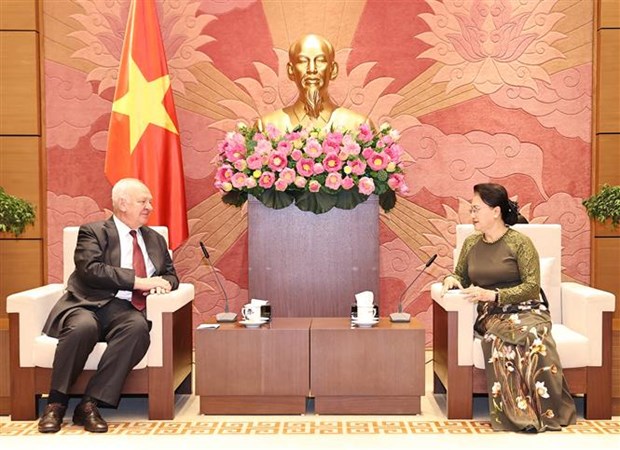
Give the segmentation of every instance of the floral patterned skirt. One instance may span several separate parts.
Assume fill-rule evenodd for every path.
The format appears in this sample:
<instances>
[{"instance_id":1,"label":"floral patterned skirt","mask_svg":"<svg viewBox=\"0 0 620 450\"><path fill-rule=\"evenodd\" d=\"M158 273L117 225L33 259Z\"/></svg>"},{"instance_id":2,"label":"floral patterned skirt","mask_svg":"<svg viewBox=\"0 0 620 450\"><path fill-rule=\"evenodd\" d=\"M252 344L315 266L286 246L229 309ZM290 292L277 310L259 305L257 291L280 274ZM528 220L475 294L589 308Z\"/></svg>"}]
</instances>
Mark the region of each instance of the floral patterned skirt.
<instances>
[{"instance_id":1,"label":"floral patterned skirt","mask_svg":"<svg viewBox=\"0 0 620 450\"><path fill-rule=\"evenodd\" d=\"M487 304L479 304L479 312L478 331L483 331L482 346L485 362L491 422L494 430L540 432L548 430L559 430L564 426L575 423L576 413L574 402L568 390L563 374L555 342L551 334L551 326L550 314L544 307L527 309L510 314L486 314L484 310Z\"/></svg>"}]
</instances>

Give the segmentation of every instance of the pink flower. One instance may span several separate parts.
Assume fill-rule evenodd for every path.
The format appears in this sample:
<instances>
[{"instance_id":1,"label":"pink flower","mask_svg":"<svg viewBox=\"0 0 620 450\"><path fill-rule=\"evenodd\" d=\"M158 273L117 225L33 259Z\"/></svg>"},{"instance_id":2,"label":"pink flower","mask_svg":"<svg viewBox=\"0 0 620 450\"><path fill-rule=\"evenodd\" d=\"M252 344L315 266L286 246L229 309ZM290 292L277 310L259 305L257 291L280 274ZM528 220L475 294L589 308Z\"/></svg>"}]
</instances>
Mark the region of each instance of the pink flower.
<instances>
[{"instance_id":1,"label":"pink flower","mask_svg":"<svg viewBox=\"0 0 620 450\"><path fill-rule=\"evenodd\" d=\"M258 183L260 187L267 189L272 187L275 181L275 175L271 172L263 172L259 179L259 183Z\"/></svg>"},{"instance_id":2,"label":"pink flower","mask_svg":"<svg viewBox=\"0 0 620 450\"><path fill-rule=\"evenodd\" d=\"M325 170L325 169L321 163L315 163L313 167L313 172L318 175L323 173Z\"/></svg>"},{"instance_id":3,"label":"pink flower","mask_svg":"<svg viewBox=\"0 0 620 450\"><path fill-rule=\"evenodd\" d=\"M296 169L299 174L305 177L309 177L313 175L314 162L312 159L308 158L301 158L296 164Z\"/></svg>"},{"instance_id":4,"label":"pink flower","mask_svg":"<svg viewBox=\"0 0 620 450\"><path fill-rule=\"evenodd\" d=\"M263 160L261 155L257 153L254 153L247 158L247 165L249 169L254 170L259 169L261 168L263 164Z\"/></svg>"},{"instance_id":5,"label":"pink flower","mask_svg":"<svg viewBox=\"0 0 620 450\"><path fill-rule=\"evenodd\" d=\"M328 154L333 153L338 153L339 151L339 146L334 144L327 141L324 141L322 146L324 153Z\"/></svg>"},{"instance_id":6,"label":"pink flower","mask_svg":"<svg viewBox=\"0 0 620 450\"><path fill-rule=\"evenodd\" d=\"M299 161L302 157L303 155L301 151L297 149L296 149L291 152L291 158L295 161Z\"/></svg>"},{"instance_id":7,"label":"pink flower","mask_svg":"<svg viewBox=\"0 0 620 450\"><path fill-rule=\"evenodd\" d=\"M286 154L276 151L274 151L270 156L268 162L268 166L271 170L276 171L280 171L287 166L287 159Z\"/></svg>"},{"instance_id":8,"label":"pink flower","mask_svg":"<svg viewBox=\"0 0 620 450\"><path fill-rule=\"evenodd\" d=\"M398 163L404 151L402 147L398 144L393 144L391 145L385 149L385 153L386 153L390 156L391 160L396 162Z\"/></svg>"},{"instance_id":9,"label":"pink flower","mask_svg":"<svg viewBox=\"0 0 620 450\"><path fill-rule=\"evenodd\" d=\"M292 169L287 167L281 171L280 176L279 178L283 180L289 185L295 180L296 174L295 170Z\"/></svg>"},{"instance_id":10,"label":"pink flower","mask_svg":"<svg viewBox=\"0 0 620 450\"><path fill-rule=\"evenodd\" d=\"M311 180L308 184L308 185L310 192L319 192L321 186L319 182L316 180Z\"/></svg>"},{"instance_id":11,"label":"pink flower","mask_svg":"<svg viewBox=\"0 0 620 450\"><path fill-rule=\"evenodd\" d=\"M273 147L271 141L267 140L262 140L257 143L257 144L255 148L255 152L261 155L265 154L269 154L273 149Z\"/></svg>"},{"instance_id":12,"label":"pink flower","mask_svg":"<svg viewBox=\"0 0 620 450\"><path fill-rule=\"evenodd\" d=\"M303 188L306 186L307 182L306 178L305 178L302 176L297 176L295 179L294 184L299 188Z\"/></svg>"},{"instance_id":13,"label":"pink flower","mask_svg":"<svg viewBox=\"0 0 620 450\"><path fill-rule=\"evenodd\" d=\"M343 134L340 132L330 132L326 135L324 143L325 142L327 142L330 146L335 147L339 147L343 139Z\"/></svg>"},{"instance_id":14,"label":"pink flower","mask_svg":"<svg viewBox=\"0 0 620 450\"><path fill-rule=\"evenodd\" d=\"M245 170L247 167L247 163L245 159L240 159L236 161L235 161L233 165L236 170L241 171Z\"/></svg>"},{"instance_id":15,"label":"pink flower","mask_svg":"<svg viewBox=\"0 0 620 450\"><path fill-rule=\"evenodd\" d=\"M281 135L281 133L273 124L269 123L266 127L266 132L269 139L273 140L277 140Z\"/></svg>"},{"instance_id":16,"label":"pink flower","mask_svg":"<svg viewBox=\"0 0 620 450\"><path fill-rule=\"evenodd\" d=\"M216 181L223 182L230 181L232 177L233 173L232 167L229 165L225 164L220 167L216 172L216 173L215 177Z\"/></svg>"},{"instance_id":17,"label":"pink flower","mask_svg":"<svg viewBox=\"0 0 620 450\"><path fill-rule=\"evenodd\" d=\"M373 137L373 134L370 128L369 124L364 123L360 125L359 129L358 138L359 140L365 143L371 141Z\"/></svg>"},{"instance_id":18,"label":"pink flower","mask_svg":"<svg viewBox=\"0 0 620 450\"><path fill-rule=\"evenodd\" d=\"M256 179L253 177L247 177L246 182L246 188L251 189L255 188L257 185Z\"/></svg>"},{"instance_id":19,"label":"pink flower","mask_svg":"<svg viewBox=\"0 0 620 450\"><path fill-rule=\"evenodd\" d=\"M307 140L307 143L305 148L304 149L305 153L309 156L313 158L317 158L319 156L323 153L323 150L320 143L316 140L316 139L312 138Z\"/></svg>"},{"instance_id":20,"label":"pink flower","mask_svg":"<svg viewBox=\"0 0 620 450\"><path fill-rule=\"evenodd\" d=\"M282 192L286 190L288 186L288 184L281 178L279 178L275 183L275 189Z\"/></svg>"},{"instance_id":21,"label":"pink flower","mask_svg":"<svg viewBox=\"0 0 620 450\"><path fill-rule=\"evenodd\" d=\"M279 142L277 146L277 150L287 155L291 153L292 147L293 149L291 142L282 140L284 141Z\"/></svg>"},{"instance_id":22,"label":"pink flower","mask_svg":"<svg viewBox=\"0 0 620 450\"><path fill-rule=\"evenodd\" d=\"M341 151L348 155L359 155L360 151L360 145L349 135L345 135L342 141L342 146Z\"/></svg>"},{"instance_id":23,"label":"pink flower","mask_svg":"<svg viewBox=\"0 0 620 450\"><path fill-rule=\"evenodd\" d=\"M257 133L255 133L252 139L256 142L263 141L261 140L266 140L266 136L263 134L259 132Z\"/></svg>"},{"instance_id":24,"label":"pink flower","mask_svg":"<svg viewBox=\"0 0 620 450\"><path fill-rule=\"evenodd\" d=\"M389 156L384 152L376 153L372 152L374 153L369 157L371 158L367 158L368 164L372 170L379 171L385 169L390 161Z\"/></svg>"},{"instance_id":25,"label":"pink flower","mask_svg":"<svg viewBox=\"0 0 620 450\"><path fill-rule=\"evenodd\" d=\"M347 164L351 169L352 173L359 176L363 174L365 174L364 173L366 169L366 163L361 160L357 159L350 161L347 162Z\"/></svg>"},{"instance_id":26,"label":"pink flower","mask_svg":"<svg viewBox=\"0 0 620 450\"><path fill-rule=\"evenodd\" d=\"M362 156L367 160L369 159L374 152L374 151L372 148L368 147L362 151Z\"/></svg>"},{"instance_id":27,"label":"pink flower","mask_svg":"<svg viewBox=\"0 0 620 450\"><path fill-rule=\"evenodd\" d=\"M342 182L342 177L340 173L336 172L332 172L327 175L327 176L325 180L325 186L333 190L336 190L341 186Z\"/></svg>"},{"instance_id":28,"label":"pink flower","mask_svg":"<svg viewBox=\"0 0 620 450\"><path fill-rule=\"evenodd\" d=\"M246 184L247 179L247 175L242 172L236 172L232 177L231 182L233 186L234 187L238 189L243 188Z\"/></svg>"},{"instance_id":29,"label":"pink flower","mask_svg":"<svg viewBox=\"0 0 620 450\"><path fill-rule=\"evenodd\" d=\"M342 188L346 190L350 190L355 184L353 179L349 176L346 176L342 181L342 185L341 183Z\"/></svg>"},{"instance_id":30,"label":"pink flower","mask_svg":"<svg viewBox=\"0 0 620 450\"><path fill-rule=\"evenodd\" d=\"M375 188L374 180L372 178L366 177L362 177L359 181L358 188L360 193L364 195L369 195L373 193Z\"/></svg>"},{"instance_id":31,"label":"pink flower","mask_svg":"<svg viewBox=\"0 0 620 450\"><path fill-rule=\"evenodd\" d=\"M338 156L338 155L334 153L329 153L331 154L327 154L323 161L323 166L327 172L332 172L339 171L342 166L342 162Z\"/></svg>"},{"instance_id":32,"label":"pink flower","mask_svg":"<svg viewBox=\"0 0 620 450\"><path fill-rule=\"evenodd\" d=\"M388 185L391 189L395 191L400 189L403 184L404 186L405 182L405 177L401 174L393 174L389 177L388 181Z\"/></svg>"}]
</instances>

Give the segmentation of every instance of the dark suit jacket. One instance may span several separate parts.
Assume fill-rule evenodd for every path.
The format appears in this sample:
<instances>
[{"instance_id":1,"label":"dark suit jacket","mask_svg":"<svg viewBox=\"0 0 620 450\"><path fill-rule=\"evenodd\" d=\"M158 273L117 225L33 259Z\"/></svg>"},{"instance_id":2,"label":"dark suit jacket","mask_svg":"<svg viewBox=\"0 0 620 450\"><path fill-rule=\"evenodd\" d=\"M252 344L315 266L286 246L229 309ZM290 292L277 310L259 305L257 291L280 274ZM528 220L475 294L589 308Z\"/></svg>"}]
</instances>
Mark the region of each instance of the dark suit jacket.
<instances>
[{"instance_id":1,"label":"dark suit jacket","mask_svg":"<svg viewBox=\"0 0 620 450\"><path fill-rule=\"evenodd\" d=\"M134 269L120 268L120 240L114 220L110 219L83 225L79 230L74 258L75 268L68 281L67 290L52 309L43 330L49 336L57 336L62 326L62 318L73 308L80 307L97 308L103 306L115 297L119 290L132 290L135 277ZM144 225L140 230L146 246L147 252L155 268L154 276L161 276L171 283L173 289L178 289L179 282L164 238L159 233Z\"/></svg>"}]
</instances>

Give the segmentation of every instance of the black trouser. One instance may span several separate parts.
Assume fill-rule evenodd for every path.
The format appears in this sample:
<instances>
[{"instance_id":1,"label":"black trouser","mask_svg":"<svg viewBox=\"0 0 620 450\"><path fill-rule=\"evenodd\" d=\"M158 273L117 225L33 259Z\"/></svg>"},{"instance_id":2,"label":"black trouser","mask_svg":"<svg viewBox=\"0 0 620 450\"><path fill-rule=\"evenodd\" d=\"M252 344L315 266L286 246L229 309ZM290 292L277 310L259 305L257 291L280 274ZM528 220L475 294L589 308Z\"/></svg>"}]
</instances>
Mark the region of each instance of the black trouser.
<instances>
[{"instance_id":1,"label":"black trouser","mask_svg":"<svg viewBox=\"0 0 620 450\"><path fill-rule=\"evenodd\" d=\"M145 355L150 344L149 328L144 311L137 311L129 301L114 298L101 308L89 309L81 307L73 309L63 318L53 363L51 389L66 393L82 371L88 358L96 343L100 341L107 342L107 347L101 358L96 372L89 382L84 394L114 407L118 405L121 391L126 378L130 371Z\"/></svg>"}]
</instances>

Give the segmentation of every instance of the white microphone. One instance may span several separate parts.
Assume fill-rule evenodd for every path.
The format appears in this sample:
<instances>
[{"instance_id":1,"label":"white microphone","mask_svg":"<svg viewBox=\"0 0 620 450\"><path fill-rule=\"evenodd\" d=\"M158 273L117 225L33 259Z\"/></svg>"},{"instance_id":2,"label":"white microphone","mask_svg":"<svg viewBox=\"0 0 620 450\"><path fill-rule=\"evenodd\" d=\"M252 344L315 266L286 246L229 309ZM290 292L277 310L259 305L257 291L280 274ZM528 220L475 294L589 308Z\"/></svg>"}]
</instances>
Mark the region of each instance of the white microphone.
<instances>
[{"instance_id":1,"label":"white microphone","mask_svg":"<svg viewBox=\"0 0 620 450\"><path fill-rule=\"evenodd\" d=\"M428 267L434 262L438 255L434 254L425 264L425 265L419 273L400 295L398 306L398 312L390 314L390 318L391 322L410 322L411 315L402 311L402 303L404 295L415 282Z\"/></svg>"},{"instance_id":2,"label":"white microphone","mask_svg":"<svg viewBox=\"0 0 620 450\"><path fill-rule=\"evenodd\" d=\"M217 322L236 322L237 313L229 312L229 306L228 297L226 292L219 278L217 271L213 265L210 260L209 254L205 245L202 241L198 241L202 250L204 257L213 270L216 279L225 298L225 303L224 312L216 314L215 319L216 317Z\"/></svg>"}]
</instances>

